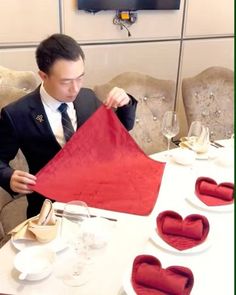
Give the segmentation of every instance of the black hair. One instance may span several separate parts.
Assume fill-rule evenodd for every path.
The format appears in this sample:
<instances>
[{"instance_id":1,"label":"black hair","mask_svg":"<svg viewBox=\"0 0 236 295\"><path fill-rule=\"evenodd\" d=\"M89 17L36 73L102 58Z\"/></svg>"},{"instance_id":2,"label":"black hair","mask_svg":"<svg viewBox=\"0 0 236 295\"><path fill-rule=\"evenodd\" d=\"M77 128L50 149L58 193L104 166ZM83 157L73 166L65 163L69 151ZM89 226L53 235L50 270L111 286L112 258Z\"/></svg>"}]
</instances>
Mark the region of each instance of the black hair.
<instances>
[{"instance_id":1,"label":"black hair","mask_svg":"<svg viewBox=\"0 0 236 295\"><path fill-rule=\"evenodd\" d=\"M36 60L39 70L40 70L48 74L55 61L60 59L64 59L73 61L77 61L80 58L85 59L84 53L80 46L74 39L67 35L61 34L54 34L49 37L41 42L38 46L36 50Z\"/></svg>"}]
</instances>

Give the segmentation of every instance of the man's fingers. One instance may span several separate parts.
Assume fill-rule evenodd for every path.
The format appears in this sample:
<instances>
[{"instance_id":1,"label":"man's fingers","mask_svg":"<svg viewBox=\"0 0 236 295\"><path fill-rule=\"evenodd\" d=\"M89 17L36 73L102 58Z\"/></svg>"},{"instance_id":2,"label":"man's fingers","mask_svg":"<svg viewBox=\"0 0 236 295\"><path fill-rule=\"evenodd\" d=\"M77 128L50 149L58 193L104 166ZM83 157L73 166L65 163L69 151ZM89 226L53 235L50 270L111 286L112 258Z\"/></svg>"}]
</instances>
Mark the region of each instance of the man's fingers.
<instances>
[{"instance_id":1,"label":"man's fingers","mask_svg":"<svg viewBox=\"0 0 236 295\"><path fill-rule=\"evenodd\" d=\"M114 87L110 92L108 96L106 101L105 102L105 106L106 104L107 108L112 108L110 107L117 108L123 106L129 103L129 98L125 91L123 89L116 87Z\"/></svg>"},{"instance_id":2,"label":"man's fingers","mask_svg":"<svg viewBox=\"0 0 236 295\"><path fill-rule=\"evenodd\" d=\"M33 175L29 173L23 171L17 170L15 170L12 175L10 182L10 186L13 191L19 193L27 194L32 192L33 191L28 188L28 185L35 185L36 183L36 177Z\"/></svg>"},{"instance_id":3,"label":"man's fingers","mask_svg":"<svg viewBox=\"0 0 236 295\"><path fill-rule=\"evenodd\" d=\"M29 179L36 181L36 176L33 175L27 172L26 172L19 170L15 170L12 176L13 177L21 177Z\"/></svg>"}]
</instances>

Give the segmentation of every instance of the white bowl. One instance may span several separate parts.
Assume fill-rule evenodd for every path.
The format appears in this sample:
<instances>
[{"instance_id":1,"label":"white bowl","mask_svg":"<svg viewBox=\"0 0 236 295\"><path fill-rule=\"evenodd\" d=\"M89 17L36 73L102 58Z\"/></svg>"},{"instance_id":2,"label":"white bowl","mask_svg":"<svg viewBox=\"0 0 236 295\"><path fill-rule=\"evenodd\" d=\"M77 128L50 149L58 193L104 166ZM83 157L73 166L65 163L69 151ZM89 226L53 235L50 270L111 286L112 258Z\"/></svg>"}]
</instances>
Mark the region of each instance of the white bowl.
<instances>
[{"instance_id":1,"label":"white bowl","mask_svg":"<svg viewBox=\"0 0 236 295\"><path fill-rule=\"evenodd\" d=\"M24 249L18 253L15 257L14 264L15 268L22 274L19 277L19 279L33 280L40 280L46 277L51 273L53 269L53 265L55 261L56 256L55 252L51 249L45 247L37 246L33 246Z\"/></svg>"},{"instance_id":2,"label":"white bowl","mask_svg":"<svg viewBox=\"0 0 236 295\"><path fill-rule=\"evenodd\" d=\"M181 148L174 151L173 156L174 161L178 163L178 164L185 165L190 165L194 162L196 157L196 153L195 152L190 150L186 148Z\"/></svg>"}]
</instances>

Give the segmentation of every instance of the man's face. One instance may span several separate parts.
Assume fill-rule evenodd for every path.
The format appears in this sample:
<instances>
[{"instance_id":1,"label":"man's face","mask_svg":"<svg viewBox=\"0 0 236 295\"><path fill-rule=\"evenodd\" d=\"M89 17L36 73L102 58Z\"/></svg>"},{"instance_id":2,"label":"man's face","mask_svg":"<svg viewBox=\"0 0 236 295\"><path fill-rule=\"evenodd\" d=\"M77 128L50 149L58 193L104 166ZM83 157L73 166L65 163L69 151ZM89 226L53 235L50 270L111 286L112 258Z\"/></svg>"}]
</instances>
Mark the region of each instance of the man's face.
<instances>
[{"instance_id":1,"label":"man's face","mask_svg":"<svg viewBox=\"0 0 236 295\"><path fill-rule=\"evenodd\" d=\"M76 61L71 61L63 59L57 60L53 65L50 70L49 75L39 70L39 74L44 83L44 87L48 94L57 100L63 102L73 102L78 94L81 88L83 83L84 71L84 63L81 58Z\"/></svg>"}]
</instances>

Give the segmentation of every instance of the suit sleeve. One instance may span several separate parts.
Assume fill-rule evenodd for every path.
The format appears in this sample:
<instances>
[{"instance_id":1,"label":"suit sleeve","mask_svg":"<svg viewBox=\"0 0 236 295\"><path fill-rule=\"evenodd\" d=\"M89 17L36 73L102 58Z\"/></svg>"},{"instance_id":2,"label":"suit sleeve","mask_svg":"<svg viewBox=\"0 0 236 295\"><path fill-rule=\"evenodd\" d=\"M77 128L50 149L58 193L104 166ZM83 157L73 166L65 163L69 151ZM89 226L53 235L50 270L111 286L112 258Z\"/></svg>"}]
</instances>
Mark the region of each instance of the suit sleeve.
<instances>
[{"instance_id":1,"label":"suit sleeve","mask_svg":"<svg viewBox=\"0 0 236 295\"><path fill-rule=\"evenodd\" d=\"M4 108L3 108L1 112L0 119L0 186L5 189L5 190L11 194L13 194L12 190L10 188L10 179L14 170L14 169L9 166L9 162L13 159L14 159L16 155L19 148L18 145L13 125L10 117L7 113Z\"/></svg>"},{"instance_id":2,"label":"suit sleeve","mask_svg":"<svg viewBox=\"0 0 236 295\"><path fill-rule=\"evenodd\" d=\"M130 100L129 104L122 107L119 107L116 112L117 115L122 124L123 124L128 131L132 129L134 125L135 120L135 116L137 104L137 100L135 98L128 94L130 98Z\"/></svg>"}]
</instances>

